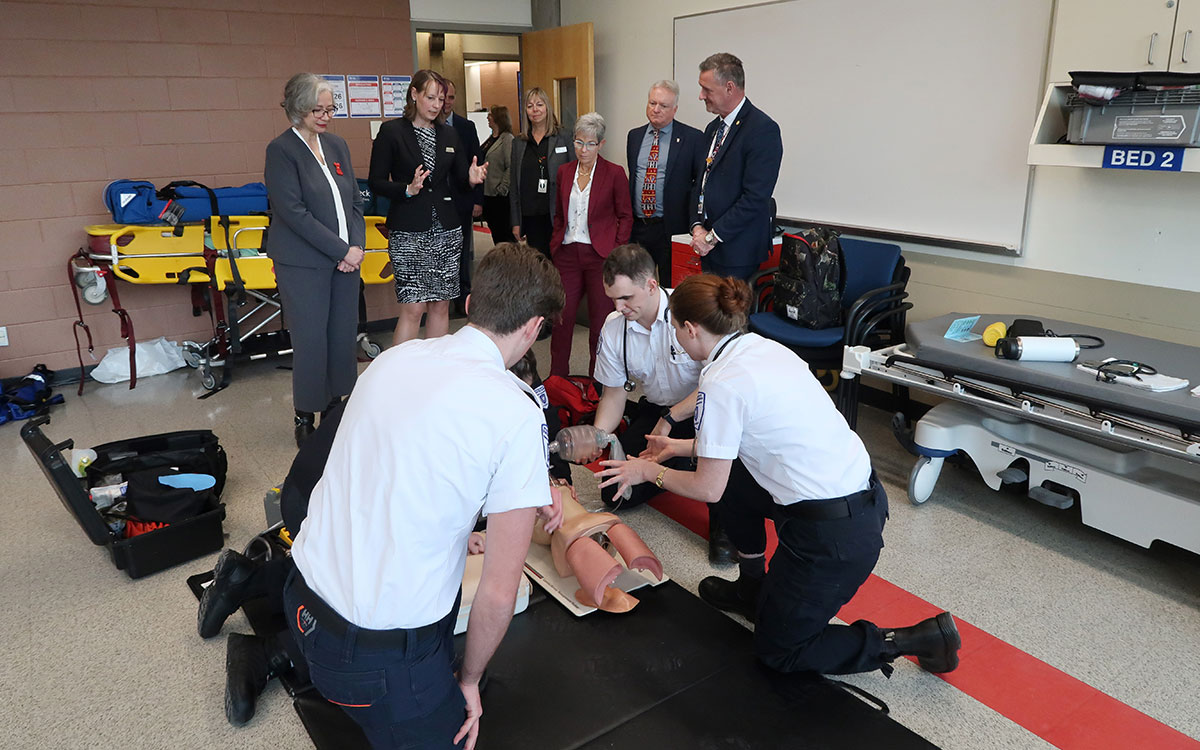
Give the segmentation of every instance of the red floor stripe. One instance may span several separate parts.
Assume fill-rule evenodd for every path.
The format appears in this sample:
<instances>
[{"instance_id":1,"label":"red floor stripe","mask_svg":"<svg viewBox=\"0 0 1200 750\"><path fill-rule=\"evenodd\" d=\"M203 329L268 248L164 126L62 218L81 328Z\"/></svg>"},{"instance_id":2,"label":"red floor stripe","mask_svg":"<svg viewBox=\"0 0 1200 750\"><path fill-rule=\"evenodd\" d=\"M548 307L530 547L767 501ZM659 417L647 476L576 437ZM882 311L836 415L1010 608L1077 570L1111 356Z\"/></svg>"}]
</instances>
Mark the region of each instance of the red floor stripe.
<instances>
[{"instance_id":1,"label":"red floor stripe","mask_svg":"<svg viewBox=\"0 0 1200 750\"><path fill-rule=\"evenodd\" d=\"M958 670L940 677L981 703L1063 750L1126 750L1135 746L1160 750L1200 750L1199 742L974 626L959 617L955 618L963 642ZM909 624L937 614L940 608L873 574L837 616L845 622L863 619L889 626ZM702 504L665 492L650 502L651 506L702 537L707 537L707 513ZM768 553L773 554L777 542L772 524L768 523Z\"/></svg>"}]
</instances>

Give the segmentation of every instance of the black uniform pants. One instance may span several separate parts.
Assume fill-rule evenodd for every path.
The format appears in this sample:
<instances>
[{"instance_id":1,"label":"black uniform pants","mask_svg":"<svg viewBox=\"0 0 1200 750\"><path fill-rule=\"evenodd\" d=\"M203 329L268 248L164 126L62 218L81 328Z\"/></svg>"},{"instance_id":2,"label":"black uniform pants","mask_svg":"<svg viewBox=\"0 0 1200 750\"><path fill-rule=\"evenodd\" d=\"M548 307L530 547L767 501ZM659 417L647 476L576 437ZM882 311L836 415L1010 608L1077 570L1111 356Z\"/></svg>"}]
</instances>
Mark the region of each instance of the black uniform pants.
<instances>
[{"instance_id":1,"label":"black uniform pants","mask_svg":"<svg viewBox=\"0 0 1200 750\"><path fill-rule=\"evenodd\" d=\"M553 226L549 214L533 216L527 215L522 217L520 228L522 233L525 237L528 245L536 249L549 259Z\"/></svg>"},{"instance_id":2,"label":"black uniform pants","mask_svg":"<svg viewBox=\"0 0 1200 750\"><path fill-rule=\"evenodd\" d=\"M636 402L627 400L625 414L629 421L625 429L618 437L628 458L637 457L647 446L646 436L655 426L660 418L663 407L649 402L644 396ZM619 507L628 508L641 505L663 491L652 483L643 483L633 486L630 498L620 503ZM669 437L681 439L692 439L695 435L693 420L683 420L673 427ZM601 498L610 508L618 507L614 500L616 485L601 488ZM690 458L675 458L665 463L668 468L685 469L690 468Z\"/></svg>"},{"instance_id":3,"label":"black uniform pants","mask_svg":"<svg viewBox=\"0 0 1200 750\"><path fill-rule=\"evenodd\" d=\"M635 217L633 223L630 241L638 244L648 251L654 261L658 271L658 278L661 285L667 287L673 286L671 276L671 246L670 235L667 230L666 225L661 218L654 218L648 219Z\"/></svg>"},{"instance_id":4,"label":"black uniform pants","mask_svg":"<svg viewBox=\"0 0 1200 750\"><path fill-rule=\"evenodd\" d=\"M875 670L884 665L882 633L876 625L862 619L850 625L834 625L829 622L871 574L883 545L882 533L888 514L886 493L873 474L869 488L842 498L801 502L791 506L780 506L756 483L739 460L734 462L728 489L718 507L727 533L738 551L745 554L763 553L766 547L765 518L774 519L779 542L758 599L755 632L755 652L766 665L781 672L813 672L825 674L848 674Z\"/></svg>"}]
</instances>

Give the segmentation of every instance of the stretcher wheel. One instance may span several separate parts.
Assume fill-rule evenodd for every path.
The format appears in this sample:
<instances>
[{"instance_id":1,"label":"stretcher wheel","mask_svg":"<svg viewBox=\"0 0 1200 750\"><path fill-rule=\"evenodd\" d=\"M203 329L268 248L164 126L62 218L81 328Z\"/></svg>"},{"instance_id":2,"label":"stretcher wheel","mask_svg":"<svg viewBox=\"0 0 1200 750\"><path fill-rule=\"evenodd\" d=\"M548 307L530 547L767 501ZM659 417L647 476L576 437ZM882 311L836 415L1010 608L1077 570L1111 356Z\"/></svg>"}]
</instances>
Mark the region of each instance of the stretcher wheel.
<instances>
[{"instance_id":1,"label":"stretcher wheel","mask_svg":"<svg viewBox=\"0 0 1200 750\"><path fill-rule=\"evenodd\" d=\"M206 368L201 375L201 381L202 385L205 389L210 391L215 390L217 383L216 378L212 371Z\"/></svg>"},{"instance_id":2,"label":"stretcher wheel","mask_svg":"<svg viewBox=\"0 0 1200 750\"><path fill-rule=\"evenodd\" d=\"M379 356L382 350L378 344L372 341L364 335L359 341L360 347L368 358L372 360Z\"/></svg>"},{"instance_id":3,"label":"stretcher wheel","mask_svg":"<svg viewBox=\"0 0 1200 750\"><path fill-rule=\"evenodd\" d=\"M203 358L200 350L200 346L194 342L186 341L182 345L182 356L187 366L194 369L199 368L203 362Z\"/></svg>"},{"instance_id":4,"label":"stretcher wheel","mask_svg":"<svg viewBox=\"0 0 1200 750\"><path fill-rule=\"evenodd\" d=\"M97 279L81 288L81 296L84 301L92 305L98 305L103 303L108 297L106 285Z\"/></svg>"},{"instance_id":5,"label":"stretcher wheel","mask_svg":"<svg viewBox=\"0 0 1200 750\"><path fill-rule=\"evenodd\" d=\"M935 458L927 456L920 456L916 462L910 474L907 491L910 502L915 505L920 505L928 500L935 486L944 462L943 458Z\"/></svg>"}]
</instances>

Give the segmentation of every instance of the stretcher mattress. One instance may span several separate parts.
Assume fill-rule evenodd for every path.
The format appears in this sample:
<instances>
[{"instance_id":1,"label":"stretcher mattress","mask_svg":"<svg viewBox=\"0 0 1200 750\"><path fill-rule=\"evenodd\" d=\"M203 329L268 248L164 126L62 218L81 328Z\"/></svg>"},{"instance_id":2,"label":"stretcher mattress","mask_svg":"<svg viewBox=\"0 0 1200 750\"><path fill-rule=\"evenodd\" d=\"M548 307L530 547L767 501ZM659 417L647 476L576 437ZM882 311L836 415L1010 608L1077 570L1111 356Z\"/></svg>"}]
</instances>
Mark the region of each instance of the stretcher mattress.
<instances>
[{"instance_id":1,"label":"stretcher mattress","mask_svg":"<svg viewBox=\"0 0 1200 750\"><path fill-rule=\"evenodd\" d=\"M997 358L992 349L980 341L962 342L947 339L944 335L952 322L969 314L952 313L943 316L907 325L907 341L910 349L920 362L954 374L1084 404L1096 410L1108 411L1174 426L1189 434L1200 434L1200 398L1191 395L1190 389L1200 384L1200 349L1091 326L1041 318L1044 327L1059 335L1084 334L1101 337L1105 344L1097 349L1084 349L1074 363L1029 362ZM1078 369L1076 365L1084 360L1102 360L1109 357L1136 361L1152 366L1164 375L1189 380L1188 388L1155 394L1120 384L1097 381L1095 376ZM983 314L972 330L979 334L991 323L1000 321L1010 324L1015 318L1032 318L1036 316Z\"/></svg>"}]
</instances>

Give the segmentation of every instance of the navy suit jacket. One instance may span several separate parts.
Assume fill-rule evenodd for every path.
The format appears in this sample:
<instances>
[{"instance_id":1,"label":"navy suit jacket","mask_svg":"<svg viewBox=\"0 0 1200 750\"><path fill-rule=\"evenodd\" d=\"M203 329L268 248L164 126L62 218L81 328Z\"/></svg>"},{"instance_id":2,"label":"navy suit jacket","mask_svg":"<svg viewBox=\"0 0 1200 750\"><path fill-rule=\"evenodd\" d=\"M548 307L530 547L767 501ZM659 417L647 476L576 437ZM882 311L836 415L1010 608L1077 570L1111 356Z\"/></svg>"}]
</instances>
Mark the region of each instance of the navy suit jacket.
<instances>
[{"instance_id":1,"label":"navy suit jacket","mask_svg":"<svg viewBox=\"0 0 1200 750\"><path fill-rule=\"evenodd\" d=\"M477 129L475 123L467 118L454 114L450 123L458 135L459 141L466 150L468 164L472 157L476 158L478 164L483 164L485 160L481 150ZM465 192L452 185L452 191L454 195L454 202L465 224L470 222L474 205L483 205L483 187L482 183L473 189Z\"/></svg>"},{"instance_id":2,"label":"navy suit jacket","mask_svg":"<svg viewBox=\"0 0 1200 750\"><path fill-rule=\"evenodd\" d=\"M781 165L783 146L779 126L767 115L746 99L735 121L726 134L722 145L710 169L704 192L704 215L697 211L703 175L697 179L691 204L693 226L698 223L714 231L722 239L708 256L710 260L723 266L744 266L761 264L768 256L771 238L771 201ZM717 117L705 128L701 159L705 159L721 119Z\"/></svg>"},{"instance_id":3,"label":"navy suit jacket","mask_svg":"<svg viewBox=\"0 0 1200 750\"><path fill-rule=\"evenodd\" d=\"M668 233L673 234L689 232L696 206L692 202L694 189L703 172L708 142L700 131L675 119L672 129L672 137L665 167L664 193L662 197L663 217ZM642 185L638 181L638 156L649 123L629 131L627 143L627 160L629 175L631 201L635 217L642 217L641 198Z\"/></svg>"}]
</instances>

